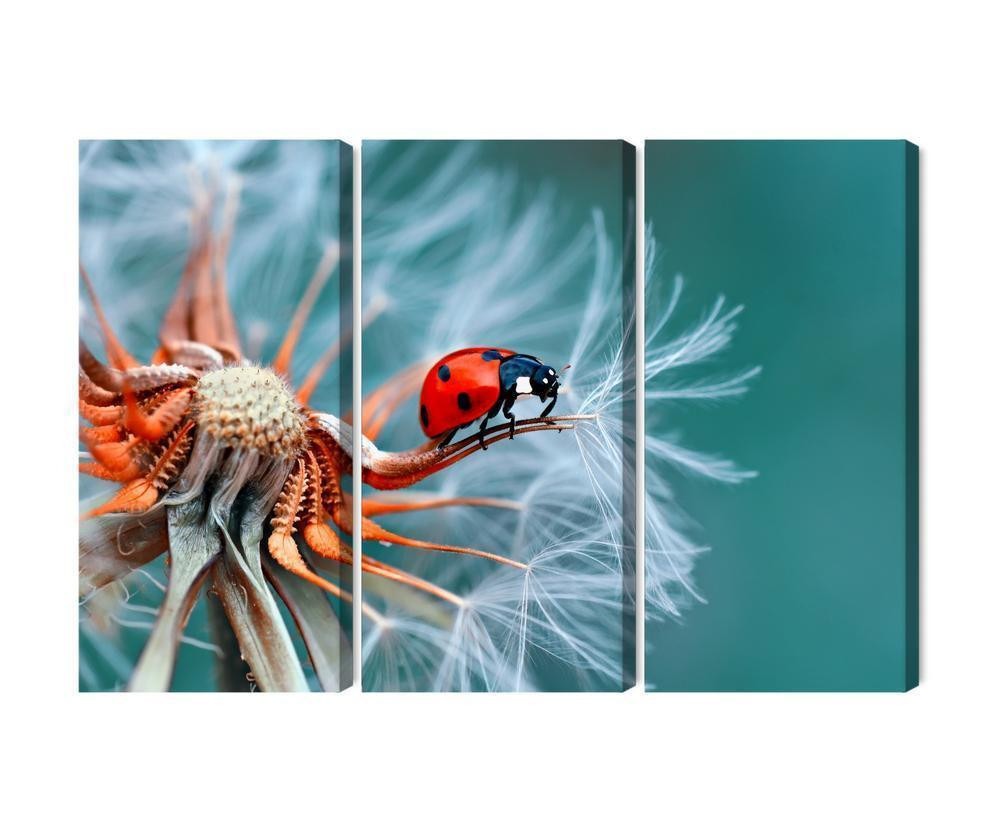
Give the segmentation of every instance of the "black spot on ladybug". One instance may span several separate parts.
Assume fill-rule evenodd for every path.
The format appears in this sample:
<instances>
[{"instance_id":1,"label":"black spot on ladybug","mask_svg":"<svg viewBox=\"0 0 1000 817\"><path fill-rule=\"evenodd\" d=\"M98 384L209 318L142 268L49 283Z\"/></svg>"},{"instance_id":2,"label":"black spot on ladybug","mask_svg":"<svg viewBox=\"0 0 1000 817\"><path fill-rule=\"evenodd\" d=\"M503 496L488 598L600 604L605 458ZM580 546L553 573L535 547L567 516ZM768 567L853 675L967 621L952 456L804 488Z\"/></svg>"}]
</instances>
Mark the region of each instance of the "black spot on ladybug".
<instances>
[{"instance_id":1,"label":"black spot on ladybug","mask_svg":"<svg viewBox=\"0 0 1000 817\"><path fill-rule=\"evenodd\" d=\"M438 369L438 376L441 381L448 381L451 375L449 367L445 364L446 365L441 365Z\"/></svg>"},{"instance_id":2,"label":"black spot on ladybug","mask_svg":"<svg viewBox=\"0 0 1000 817\"><path fill-rule=\"evenodd\" d=\"M463 411L468 411L471 407L471 401L468 394L464 392L460 392L457 396L457 401L459 408Z\"/></svg>"},{"instance_id":3,"label":"black spot on ladybug","mask_svg":"<svg viewBox=\"0 0 1000 817\"><path fill-rule=\"evenodd\" d=\"M482 353L482 359L486 361L498 360L502 358L501 353L497 350L493 349Z\"/></svg>"},{"instance_id":4,"label":"black spot on ladybug","mask_svg":"<svg viewBox=\"0 0 1000 817\"><path fill-rule=\"evenodd\" d=\"M425 428L429 426L429 418L428 411L426 405L421 405L420 410L420 415L422 424Z\"/></svg>"}]
</instances>

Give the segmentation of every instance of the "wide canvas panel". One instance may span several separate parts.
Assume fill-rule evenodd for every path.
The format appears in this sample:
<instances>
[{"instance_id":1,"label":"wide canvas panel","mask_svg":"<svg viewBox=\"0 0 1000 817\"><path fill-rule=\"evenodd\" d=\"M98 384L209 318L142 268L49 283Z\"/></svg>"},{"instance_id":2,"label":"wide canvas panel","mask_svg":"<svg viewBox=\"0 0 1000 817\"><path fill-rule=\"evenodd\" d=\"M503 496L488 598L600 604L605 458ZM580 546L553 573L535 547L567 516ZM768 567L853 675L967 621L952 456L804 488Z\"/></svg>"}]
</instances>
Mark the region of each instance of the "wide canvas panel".
<instances>
[{"instance_id":1,"label":"wide canvas panel","mask_svg":"<svg viewBox=\"0 0 1000 817\"><path fill-rule=\"evenodd\" d=\"M636 599L645 609L645 681L649 690L895 690L917 682L917 150L905 142L659 141L645 145L644 348L637 361L635 153L622 141L382 141L363 145L361 324L352 325L352 154L346 144L321 141L93 141L80 145L80 689L335 690L352 683L351 606L358 589L365 691L622 690L634 684ZM636 370L644 372L643 588L636 590ZM361 413L352 412L352 332L362 336ZM352 588L352 534L363 540L363 588ZM363 483L356 522L351 479Z\"/></svg>"},{"instance_id":2,"label":"wide canvas panel","mask_svg":"<svg viewBox=\"0 0 1000 817\"><path fill-rule=\"evenodd\" d=\"M917 148L902 141L647 141L645 145L646 292L646 681L652 690L904 690L917 683Z\"/></svg>"},{"instance_id":3,"label":"wide canvas panel","mask_svg":"<svg viewBox=\"0 0 1000 817\"><path fill-rule=\"evenodd\" d=\"M363 515L363 686L365 690L620 690L634 683L635 217L635 150L623 141L365 142L363 146L362 428L365 453Z\"/></svg>"},{"instance_id":4,"label":"wide canvas panel","mask_svg":"<svg viewBox=\"0 0 1000 817\"><path fill-rule=\"evenodd\" d=\"M80 690L338 690L351 683L350 435L345 424L352 401L352 151L338 141L110 141L81 142L79 158L81 296L79 397L81 414L79 680Z\"/></svg>"}]
</instances>

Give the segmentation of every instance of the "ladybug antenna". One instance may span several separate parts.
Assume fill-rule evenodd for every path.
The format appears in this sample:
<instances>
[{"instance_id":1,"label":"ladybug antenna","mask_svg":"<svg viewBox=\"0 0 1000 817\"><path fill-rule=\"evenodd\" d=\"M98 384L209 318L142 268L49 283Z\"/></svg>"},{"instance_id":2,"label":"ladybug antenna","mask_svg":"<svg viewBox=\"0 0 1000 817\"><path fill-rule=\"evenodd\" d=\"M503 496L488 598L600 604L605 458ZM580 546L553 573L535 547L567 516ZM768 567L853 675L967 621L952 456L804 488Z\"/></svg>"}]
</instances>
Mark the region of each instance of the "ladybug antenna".
<instances>
[{"instance_id":1,"label":"ladybug antenna","mask_svg":"<svg viewBox=\"0 0 1000 817\"><path fill-rule=\"evenodd\" d=\"M560 370L560 374L570 369L572 365L568 363Z\"/></svg>"}]
</instances>

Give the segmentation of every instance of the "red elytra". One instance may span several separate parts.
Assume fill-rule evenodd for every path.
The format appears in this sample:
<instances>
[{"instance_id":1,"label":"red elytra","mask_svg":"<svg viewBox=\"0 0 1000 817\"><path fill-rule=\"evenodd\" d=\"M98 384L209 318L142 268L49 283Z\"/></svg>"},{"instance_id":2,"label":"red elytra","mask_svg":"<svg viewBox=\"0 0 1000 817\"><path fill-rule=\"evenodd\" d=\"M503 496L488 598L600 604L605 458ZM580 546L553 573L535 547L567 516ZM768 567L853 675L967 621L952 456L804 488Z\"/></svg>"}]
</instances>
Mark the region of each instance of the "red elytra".
<instances>
[{"instance_id":1,"label":"red elytra","mask_svg":"<svg viewBox=\"0 0 1000 817\"><path fill-rule=\"evenodd\" d=\"M420 395L420 424L425 434L431 439L468 424L490 411L501 396L500 369L501 359L514 355L513 351L497 347L473 347L452 352L441 359L430 368L424 380Z\"/></svg>"}]
</instances>

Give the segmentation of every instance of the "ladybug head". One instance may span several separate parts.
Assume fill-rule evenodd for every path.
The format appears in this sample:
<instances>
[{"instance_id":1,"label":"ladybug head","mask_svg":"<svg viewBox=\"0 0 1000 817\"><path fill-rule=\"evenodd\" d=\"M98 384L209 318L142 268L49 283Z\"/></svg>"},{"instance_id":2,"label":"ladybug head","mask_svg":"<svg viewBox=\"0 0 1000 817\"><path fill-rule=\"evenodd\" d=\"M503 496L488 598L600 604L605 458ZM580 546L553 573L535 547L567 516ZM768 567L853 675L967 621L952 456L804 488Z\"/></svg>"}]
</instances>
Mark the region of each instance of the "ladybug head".
<instances>
[{"instance_id":1,"label":"ladybug head","mask_svg":"<svg viewBox=\"0 0 1000 817\"><path fill-rule=\"evenodd\" d=\"M538 396L544 401L557 395L559 386L559 376L554 369L541 362L535 369L530 378L530 382L532 393Z\"/></svg>"}]
</instances>

